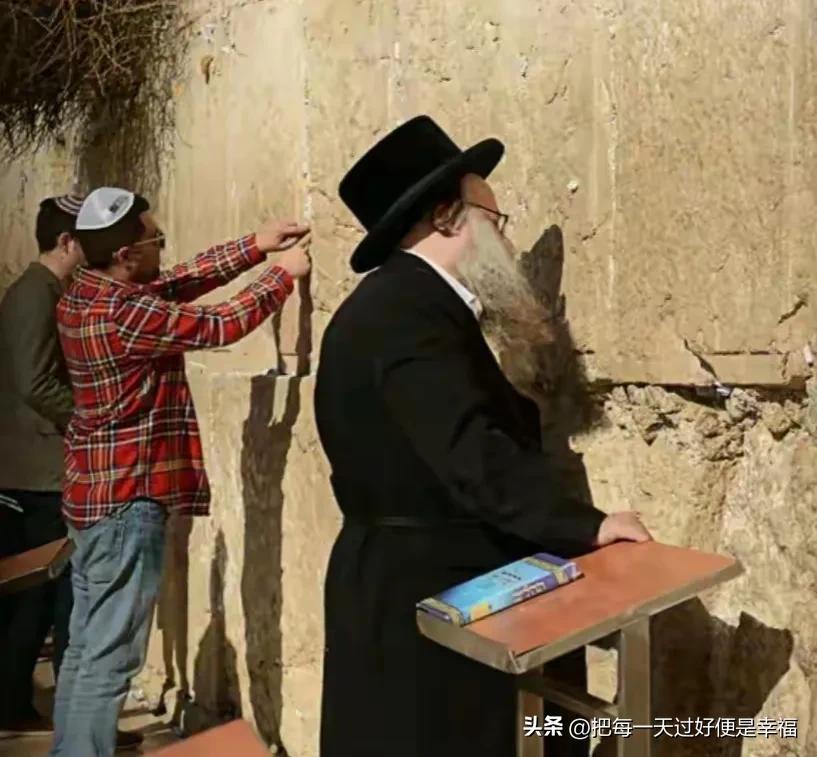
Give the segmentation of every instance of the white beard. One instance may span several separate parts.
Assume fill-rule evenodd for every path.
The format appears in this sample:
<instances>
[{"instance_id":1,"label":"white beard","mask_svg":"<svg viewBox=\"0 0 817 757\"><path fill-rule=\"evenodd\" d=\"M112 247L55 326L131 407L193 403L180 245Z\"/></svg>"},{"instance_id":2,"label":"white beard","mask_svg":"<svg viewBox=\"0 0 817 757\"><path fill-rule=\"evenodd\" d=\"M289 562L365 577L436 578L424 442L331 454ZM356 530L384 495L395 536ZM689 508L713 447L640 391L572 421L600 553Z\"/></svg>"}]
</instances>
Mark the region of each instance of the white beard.
<instances>
[{"instance_id":1,"label":"white beard","mask_svg":"<svg viewBox=\"0 0 817 757\"><path fill-rule=\"evenodd\" d=\"M458 268L466 284L480 300L484 312L480 324L485 338L501 365L508 378L518 390L532 398L540 400L542 392L543 363L555 341L549 312L519 268L513 245L501 236L493 224L478 213L469 212L468 219L473 241Z\"/></svg>"}]
</instances>

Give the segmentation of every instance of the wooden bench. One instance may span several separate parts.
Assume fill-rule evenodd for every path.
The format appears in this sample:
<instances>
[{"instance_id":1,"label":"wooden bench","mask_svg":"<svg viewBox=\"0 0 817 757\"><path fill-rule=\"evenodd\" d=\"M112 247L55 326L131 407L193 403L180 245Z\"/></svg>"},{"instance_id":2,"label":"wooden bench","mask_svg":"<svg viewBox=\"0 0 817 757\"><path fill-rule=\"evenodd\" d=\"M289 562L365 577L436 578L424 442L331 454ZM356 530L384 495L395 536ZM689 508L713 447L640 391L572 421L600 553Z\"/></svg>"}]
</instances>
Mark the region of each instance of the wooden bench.
<instances>
[{"instance_id":1,"label":"wooden bench","mask_svg":"<svg viewBox=\"0 0 817 757\"><path fill-rule=\"evenodd\" d=\"M33 549L4 558L0 560L0 594L8 594L23 590L54 579L62 573L69 561L74 549L73 543L67 538L63 538Z\"/></svg>"},{"instance_id":2,"label":"wooden bench","mask_svg":"<svg viewBox=\"0 0 817 757\"><path fill-rule=\"evenodd\" d=\"M191 737L177 744L147 753L155 757L269 757L270 751L257 736L248 722L243 720L236 720L224 725L213 728Z\"/></svg>"}]
</instances>

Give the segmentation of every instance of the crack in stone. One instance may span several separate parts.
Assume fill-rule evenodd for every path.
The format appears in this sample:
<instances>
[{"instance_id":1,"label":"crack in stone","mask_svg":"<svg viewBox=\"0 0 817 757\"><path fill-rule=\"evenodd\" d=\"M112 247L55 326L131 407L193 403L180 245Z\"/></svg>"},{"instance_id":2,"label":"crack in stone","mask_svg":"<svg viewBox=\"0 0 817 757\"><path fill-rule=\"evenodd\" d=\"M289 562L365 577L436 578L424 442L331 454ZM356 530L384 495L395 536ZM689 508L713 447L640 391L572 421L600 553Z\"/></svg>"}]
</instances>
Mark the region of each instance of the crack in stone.
<instances>
[{"instance_id":1,"label":"crack in stone","mask_svg":"<svg viewBox=\"0 0 817 757\"><path fill-rule=\"evenodd\" d=\"M682 340L686 350L692 354L698 361L701 367L712 377L716 384L721 384L714 368L699 352L692 348L687 339L684 336Z\"/></svg>"},{"instance_id":2,"label":"crack in stone","mask_svg":"<svg viewBox=\"0 0 817 757\"><path fill-rule=\"evenodd\" d=\"M778 320L778 325L782 324L786 321L794 317L800 310L808 305L807 299L799 296L792 308L782 314Z\"/></svg>"}]
</instances>

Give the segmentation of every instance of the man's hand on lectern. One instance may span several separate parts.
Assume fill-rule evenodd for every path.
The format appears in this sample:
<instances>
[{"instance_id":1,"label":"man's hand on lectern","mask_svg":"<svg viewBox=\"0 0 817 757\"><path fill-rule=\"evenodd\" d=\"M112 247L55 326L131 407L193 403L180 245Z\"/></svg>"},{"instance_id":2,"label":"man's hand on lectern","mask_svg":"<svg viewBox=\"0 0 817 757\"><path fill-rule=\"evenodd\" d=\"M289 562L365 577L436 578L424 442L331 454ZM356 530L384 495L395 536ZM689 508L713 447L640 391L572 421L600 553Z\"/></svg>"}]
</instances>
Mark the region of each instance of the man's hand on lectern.
<instances>
[{"instance_id":1,"label":"man's hand on lectern","mask_svg":"<svg viewBox=\"0 0 817 757\"><path fill-rule=\"evenodd\" d=\"M630 511L623 511L608 515L602 522L596 538L595 546L604 546L619 541L626 541L643 542L652 540L652 536L641 522L638 513Z\"/></svg>"}]
</instances>

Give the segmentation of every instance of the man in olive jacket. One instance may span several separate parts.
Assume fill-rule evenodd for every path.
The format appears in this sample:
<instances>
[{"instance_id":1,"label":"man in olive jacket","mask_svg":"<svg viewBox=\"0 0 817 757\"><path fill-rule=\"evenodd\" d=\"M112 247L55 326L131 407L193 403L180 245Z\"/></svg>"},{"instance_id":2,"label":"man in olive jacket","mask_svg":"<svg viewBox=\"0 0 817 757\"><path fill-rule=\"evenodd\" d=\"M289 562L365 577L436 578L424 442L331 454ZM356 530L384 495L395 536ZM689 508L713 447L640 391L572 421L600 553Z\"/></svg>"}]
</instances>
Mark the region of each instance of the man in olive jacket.
<instances>
[{"instance_id":1,"label":"man in olive jacket","mask_svg":"<svg viewBox=\"0 0 817 757\"><path fill-rule=\"evenodd\" d=\"M35 224L40 255L8 289L0 304L0 495L0 557L16 554L67 535L60 512L63 465L63 435L73 410L72 392L57 336L55 309L65 283L82 260L82 252L72 236L82 198L71 195L43 200ZM0 730L30 733L49 730L49 724L32 705L32 675L47 632L54 626L54 667L56 675L67 642L71 603L70 579L66 573L55 581L0 599Z\"/></svg>"}]
</instances>

